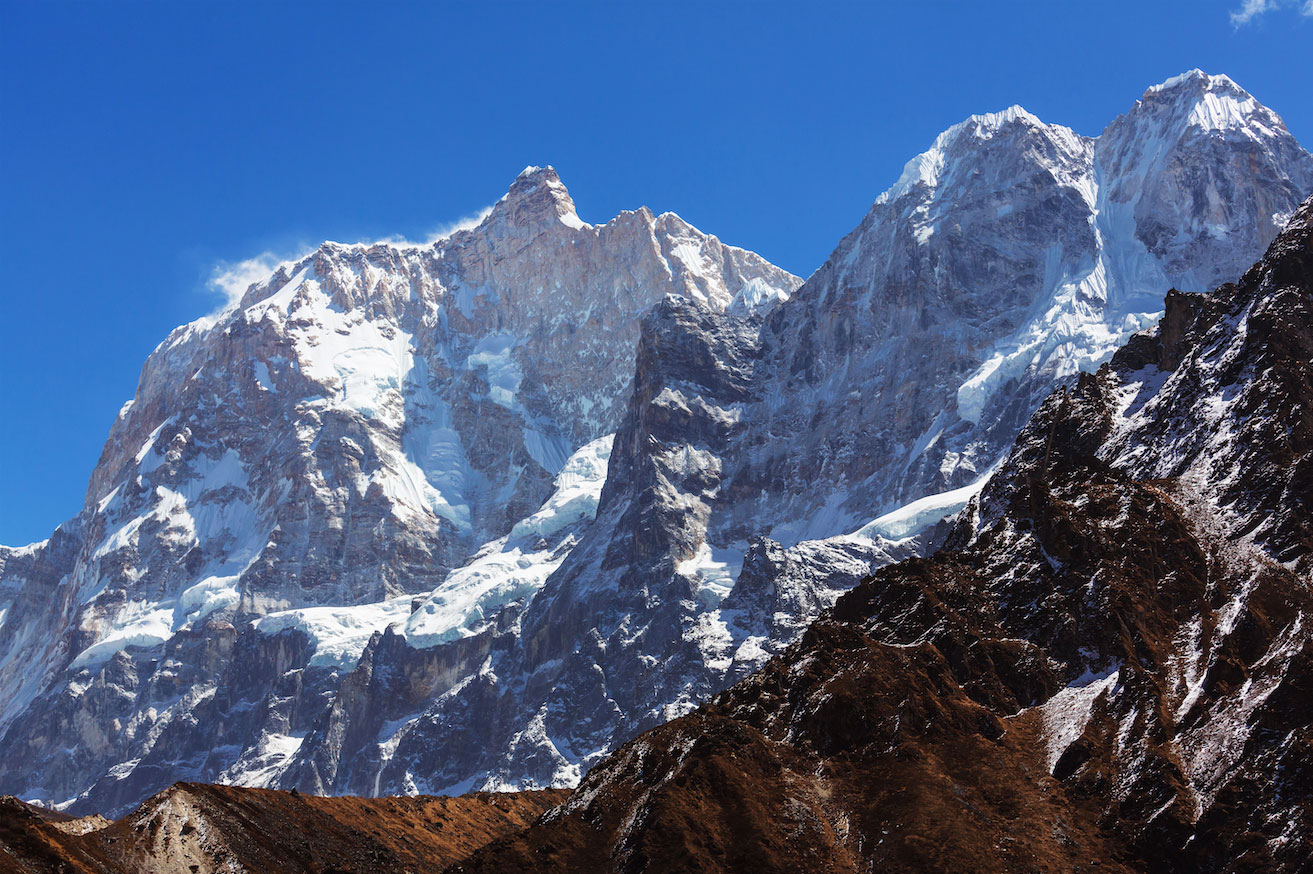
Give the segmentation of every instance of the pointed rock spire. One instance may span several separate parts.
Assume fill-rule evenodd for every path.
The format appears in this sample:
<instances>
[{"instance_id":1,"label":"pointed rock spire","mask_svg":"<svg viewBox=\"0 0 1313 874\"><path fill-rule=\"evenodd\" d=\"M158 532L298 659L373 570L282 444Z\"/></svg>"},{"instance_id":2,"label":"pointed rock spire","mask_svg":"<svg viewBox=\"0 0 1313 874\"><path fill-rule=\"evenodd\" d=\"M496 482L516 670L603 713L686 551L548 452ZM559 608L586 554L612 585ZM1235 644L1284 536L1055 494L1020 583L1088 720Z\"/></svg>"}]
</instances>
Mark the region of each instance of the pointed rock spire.
<instances>
[{"instance_id":1,"label":"pointed rock spire","mask_svg":"<svg viewBox=\"0 0 1313 874\"><path fill-rule=\"evenodd\" d=\"M510 187L506 195L501 198L493 208L489 221L503 223L512 227L529 227L538 228L551 223L560 223L572 228L581 228L586 225L578 216L571 196L553 167L528 166L520 173Z\"/></svg>"}]
</instances>

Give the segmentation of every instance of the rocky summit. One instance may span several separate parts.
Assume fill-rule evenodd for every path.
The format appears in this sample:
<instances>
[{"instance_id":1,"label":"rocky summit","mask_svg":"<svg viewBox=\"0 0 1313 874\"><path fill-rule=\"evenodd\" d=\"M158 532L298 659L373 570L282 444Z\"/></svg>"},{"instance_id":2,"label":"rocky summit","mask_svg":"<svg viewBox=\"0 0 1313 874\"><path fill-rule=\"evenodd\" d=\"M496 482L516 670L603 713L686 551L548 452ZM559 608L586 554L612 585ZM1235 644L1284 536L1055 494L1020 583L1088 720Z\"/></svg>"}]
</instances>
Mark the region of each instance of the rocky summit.
<instances>
[{"instance_id":1,"label":"rocky summit","mask_svg":"<svg viewBox=\"0 0 1313 874\"><path fill-rule=\"evenodd\" d=\"M426 244L325 244L254 284L226 310L175 330L145 362L137 392L115 420L80 513L39 544L0 550L0 791L70 813L121 817L179 780L254 788L175 790L226 808L248 798L427 795L580 786L533 828L528 812L449 859L473 870L555 869L689 870L952 870L985 855L1001 870L1076 870L1099 857L1107 870L1294 869L1307 850L1305 611L1310 586L1309 231L1313 162L1276 115L1228 78L1193 71L1152 88L1094 138L1016 108L969 118L936 137L806 282L669 214L642 209L589 225L553 169L528 167L477 225Z\"/></svg>"}]
</instances>

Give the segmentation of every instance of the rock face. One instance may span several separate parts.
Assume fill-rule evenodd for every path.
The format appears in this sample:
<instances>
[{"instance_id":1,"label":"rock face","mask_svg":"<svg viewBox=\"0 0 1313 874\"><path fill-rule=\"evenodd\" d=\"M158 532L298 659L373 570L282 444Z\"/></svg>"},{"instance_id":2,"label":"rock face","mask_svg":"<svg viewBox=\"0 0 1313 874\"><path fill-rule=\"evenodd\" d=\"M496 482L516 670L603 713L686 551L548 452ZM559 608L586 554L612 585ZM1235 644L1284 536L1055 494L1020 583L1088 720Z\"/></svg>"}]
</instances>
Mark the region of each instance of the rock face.
<instances>
[{"instance_id":1,"label":"rock face","mask_svg":"<svg viewBox=\"0 0 1313 874\"><path fill-rule=\"evenodd\" d=\"M376 631L398 622L417 646L455 641L422 683L426 694L439 694L480 662L502 606L524 602L561 559L596 503L613 434L625 410L641 317L667 295L686 296L710 308L754 312L786 297L800 281L750 253L724 245L671 214L656 216L644 208L597 226L585 224L553 169L528 168L477 227L424 246L327 244L250 288L232 310L176 330L146 361L137 394L116 420L90 484L85 510L42 545L0 552L0 732L0 786L60 804L89 792L87 805L117 811L181 777L266 783L295 750Z\"/></svg>"},{"instance_id":2,"label":"rock face","mask_svg":"<svg viewBox=\"0 0 1313 874\"><path fill-rule=\"evenodd\" d=\"M926 496L968 486L994 465L1055 381L1098 366L1131 334L1156 322L1167 288L1204 292L1238 276L1257 259L1313 184L1313 159L1294 141L1277 117L1227 78L1194 72L1155 87L1095 139L1041 121L1020 108L970 119L942 134L931 149L909 162L901 177L789 303L771 313L761 333L759 374L768 401L742 415L751 425L735 458L731 490L737 497L723 536L738 536L745 518L773 518L778 539L830 536Z\"/></svg>"},{"instance_id":3,"label":"rock face","mask_svg":"<svg viewBox=\"0 0 1313 874\"><path fill-rule=\"evenodd\" d=\"M782 656L688 716L641 735L592 770L567 804L530 829L476 855L456 870L755 871L1306 871L1313 848L1313 724L1307 704L1313 678L1313 546L1309 472L1313 456L1313 203L1309 197L1257 267L1206 296L1173 294L1157 328L1136 336L1103 367L1052 394L1027 424L1007 458L936 555L885 567L845 595Z\"/></svg>"},{"instance_id":4,"label":"rock face","mask_svg":"<svg viewBox=\"0 0 1313 874\"><path fill-rule=\"evenodd\" d=\"M179 778L363 795L571 785L612 749L645 729L686 713L794 642L807 624L875 568L926 550L945 535L936 523L968 504L1047 393L1106 360L1127 337L1158 319L1169 286L1202 292L1252 264L1313 185L1313 163L1274 114L1226 78L1191 72L1154 88L1096 139L1042 122L1020 108L967 120L936 138L806 284L667 215L628 212L601 226L585 225L553 170L527 169L479 226L425 246L325 246L252 287L229 313L178 329L147 361L137 396L115 422L81 514L40 545L0 553L0 790L84 810L119 812ZM1187 319L1173 298L1162 332L1168 357L1183 356Z\"/></svg>"}]
</instances>

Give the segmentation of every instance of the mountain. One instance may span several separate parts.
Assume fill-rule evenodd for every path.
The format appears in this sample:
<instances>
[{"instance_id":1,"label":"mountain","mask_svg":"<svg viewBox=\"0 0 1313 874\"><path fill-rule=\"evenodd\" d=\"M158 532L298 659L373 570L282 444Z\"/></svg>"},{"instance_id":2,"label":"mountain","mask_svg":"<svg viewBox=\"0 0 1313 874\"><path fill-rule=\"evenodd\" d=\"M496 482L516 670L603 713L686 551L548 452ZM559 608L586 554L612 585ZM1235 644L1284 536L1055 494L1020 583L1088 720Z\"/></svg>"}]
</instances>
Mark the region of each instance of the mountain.
<instances>
[{"instance_id":1,"label":"mountain","mask_svg":"<svg viewBox=\"0 0 1313 874\"><path fill-rule=\"evenodd\" d=\"M1275 115L1228 79L1191 72L1154 88L1095 139L1014 109L970 119L939 136L805 283L666 214L625 213L603 226L585 225L553 170L529 168L479 226L425 246L327 244L252 287L231 311L177 330L148 360L137 395L115 422L81 514L40 544L0 554L0 790L78 810L118 813L180 778L364 795L572 785L620 743L692 709L763 665L872 570L938 546L948 517L972 500L1046 394L1106 360L1121 342L1158 319L1169 286L1202 292L1252 264L1313 185L1313 163Z\"/></svg>"},{"instance_id":2,"label":"mountain","mask_svg":"<svg viewBox=\"0 0 1313 874\"><path fill-rule=\"evenodd\" d=\"M756 325L685 299L664 299L642 323L633 393L615 440L595 519L474 677L449 695L433 701L383 686L324 732L325 760L366 762L368 778L334 784L318 764L287 773L306 791L356 791L372 783L406 792L572 784L616 744L692 709L790 644L819 613L873 569L934 546L934 523L968 503L1048 391L1108 357L1132 333L1155 322L1172 284L1202 291L1252 264L1313 185L1313 162L1273 115L1227 79L1195 72L1156 87L1096 140L1041 122L1020 109L973 118L940 136L806 283ZM389 641L370 657L373 677L384 655L389 674L420 672L427 657ZM360 741L350 756L334 745L350 724ZM1169 220L1178 230L1168 241L1160 227Z\"/></svg>"},{"instance_id":3,"label":"mountain","mask_svg":"<svg viewBox=\"0 0 1313 874\"><path fill-rule=\"evenodd\" d=\"M1053 393L1030 420L993 478L958 521L938 554L885 567L844 596L785 653L702 708L634 739L591 771L567 803L527 830L480 851L453 871L728 871L1307 871L1313 852L1313 730L1308 707L1313 671L1313 205L1311 195L1253 270L1206 295L1172 294L1156 328L1136 335L1098 370Z\"/></svg>"},{"instance_id":4,"label":"mountain","mask_svg":"<svg viewBox=\"0 0 1313 874\"><path fill-rule=\"evenodd\" d=\"M103 809L121 809L182 776L262 784L297 747L377 629L406 622L412 645L454 641L465 671L477 667L501 606L527 598L559 562L595 505L613 433L624 410L641 316L665 295L686 295L705 306L754 313L789 295L799 280L750 253L724 245L672 215L628 211L602 226L585 224L552 168L527 168L479 225L428 245L338 245L330 242L251 287L231 310L175 330L146 361L137 392L114 424L89 486L86 507L46 542L0 553L0 750L0 783L21 795L64 803L87 791ZM425 679L429 694L439 694L460 676Z\"/></svg>"}]
</instances>

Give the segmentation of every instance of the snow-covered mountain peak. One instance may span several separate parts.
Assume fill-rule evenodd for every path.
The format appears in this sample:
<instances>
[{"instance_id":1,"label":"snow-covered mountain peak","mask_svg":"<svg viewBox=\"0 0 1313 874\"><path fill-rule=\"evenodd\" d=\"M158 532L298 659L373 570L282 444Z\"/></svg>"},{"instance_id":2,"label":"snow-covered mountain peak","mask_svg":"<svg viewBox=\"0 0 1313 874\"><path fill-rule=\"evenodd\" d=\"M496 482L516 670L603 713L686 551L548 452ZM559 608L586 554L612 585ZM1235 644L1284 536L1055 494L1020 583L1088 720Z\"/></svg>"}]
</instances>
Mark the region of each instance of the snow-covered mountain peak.
<instances>
[{"instance_id":1,"label":"snow-covered mountain peak","mask_svg":"<svg viewBox=\"0 0 1313 874\"><path fill-rule=\"evenodd\" d=\"M1241 274L1313 184L1313 159L1255 108L1253 131L1219 134L1188 121L1207 96L1244 103L1226 82L1193 77L1148 95L1096 140L1016 108L968 118L935 139L806 284L755 255L645 206L590 226L551 167L527 167L479 224L427 243L324 244L250 287L237 308L177 330L147 361L137 393L113 426L81 514L33 549L0 551L0 791L106 810L136 800L169 779L210 779L369 794L573 782L603 751L656 721L681 713L782 646L873 566L920 548L911 535L961 504L981 485L1054 383L1098 365L1127 334L1157 321L1167 287L1197 290Z\"/></svg>"},{"instance_id":2,"label":"snow-covered mountain peak","mask_svg":"<svg viewBox=\"0 0 1313 874\"><path fill-rule=\"evenodd\" d=\"M1225 90L1243 92L1239 85L1227 75L1211 75L1198 68L1193 69L1169 78L1163 82L1146 88L1146 94L1152 94L1193 90Z\"/></svg>"},{"instance_id":3,"label":"snow-covered mountain peak","mask_svg":"<svg viewBox=\"0 0 1313 874\"><path fill-rule=\"evenodd\" d=\"M900 177L894 185L875 200L876 206L891 203L920 186L933 190L937 189L955 161L975 161L978 152L994 140L1010 142L1019 138L1036 135L1064 152L1078 153L1085 149L1084 139L1065 126L1048 124L1018 104L1000 111L972 115L939 134L930 148L907 162Z\"/></svg>"},{"instance_id":4,"label":"snow-covered mountain peak","mask_svg":"<svg viewBox=\"0 0 1313 874\"><path fill-rule=\"evenodd\" d=\"M1044 122L1020 105L1014 104L1001 111L972 115L965 120L950 128L946 133L951 136L967 132L979 138L986 138L1006 125L1018 122L1034 126L1046 126Z\"/></svg>"},{"instance_id":5,"label":"snow-covered mountain peak","mask_svg":"<svg viewBox=\"0 0 1313 874\"><path fill-rule=\"evenodd\" d=\"M605 477L605 453L627 405L641 318L668 293L722 310L746 288L753 300L785 298L801 281L750 252L730 247L673 217L659 221L644 208L595 227L579 221L570 195L552 168L529 168L479 224L426 243L329 243L274 267L225 311L178 328L148 357L135 395L113 425L80 513L43 544L27 550L0 549L0 736L27 706L80 708L90 679L134 665L118 733L104 743L66 745L94 756L89 778L146 754L165 724L225 683L222 664L192 653L181 657L195 695L167 713L155 705L170 693L153 689L159 655L237 635L257 650L292 638L314 644L293 659L326 674L311 682L333 687L337 667L352 664L374 632L407 620L430 594L435 607L412 637L424 641L495 633L480 617L526 599L563 558ZM250 723L210 770L228 780L269 765L261 728ZM91 785L79 777L76 783L46 782L38 794L66 801ZM245 668L239 685L273 676ZM262 700L269 690L250 686L239 694Z\"/></svg>"},{"instance_id":6,"label":"snow-covered mountain peak","mask_svg":"<svg viewBox=\"0 0 1313 874\"><path fill-rule=\"evenodd\" d=\"M1082 137L1067 127L1045 123L1020 107L969 118L936 136L817 271L767 322L763 337L769 356L791 376L790 399L778 412L788 423L762 427L764 433L803 432L830 445L799 454L831 466L823 476L799 464L793 493L817 500L815 482L864 482L863 490L843 507L850 515L817 513L815 503L787 512L778 498L767 502L775 518L869 520L931 495L947 494L980 480L1056 379L1098 367L1131 333L1156 323L1166 288L1202 291L1239 275L1263 250L1299 199L1313 187L1313 161L1273 114L1227 78L1191 74L1147 94L1097 138ZM773 461L758 481L777 482L782 465ZM1218 129L1226 119L1243 121L1243 129ZM823 531L808 527L809 537L838 531L837 522ZM834 398L846 398L844 414L835 414ZM790 543L778 526L770 536Z\"/></svg>"},{"instance_id":7,"label":"snow-covered mountain peak","mask_svg":"<svg viewBox=\"0 0 1313 874\"><path fill-rule=\"evenodd\" d=\"M1194 70L1147 90L1128 112L1114 120L1098 137L1095 154L1099 187L1099 221L1110 235L1130 233L1165 272L1158 279L1126 262L1119 267L1148 293L1166 283L1187 291L1205 291L1242 273L1253 256L1263 250L1289 216L1292 201L1297 202L1313 185L1313 160L1292 136L1280 117L1226 76L1213 76ZM1236 180L1253 180L1237 187ZM1149 302L1158 309L1157 297Z\"/></svg>"},{"instance_id":8,"label":"snow-covered mountain peak","mask_svg":"<svg viewBox=\"0 0 1313 874\"><path fill-rule=\"evenodd\" d=\"M542 177L549 175L556 176L559 182L559 176L552 165L541 166L537 165L527 165L516 177L517 181L523 179L530 179Z\"/></svg>"},{"instance_id":9,"label":"snow-covered mountain peak","mask_svg":"<svg viewBox=\"0 0 1313 874\"><path fill-rule=\"evenodd\" d=\"M1191 132L1230 132L1257 140L1285 131L1284 125L1276 114L1266 107L1228 76L1207 74L1196 68L1148 89L1129 114L1152 117L1163 138L1179 138Z\"/></svg>"}]
</instances>

